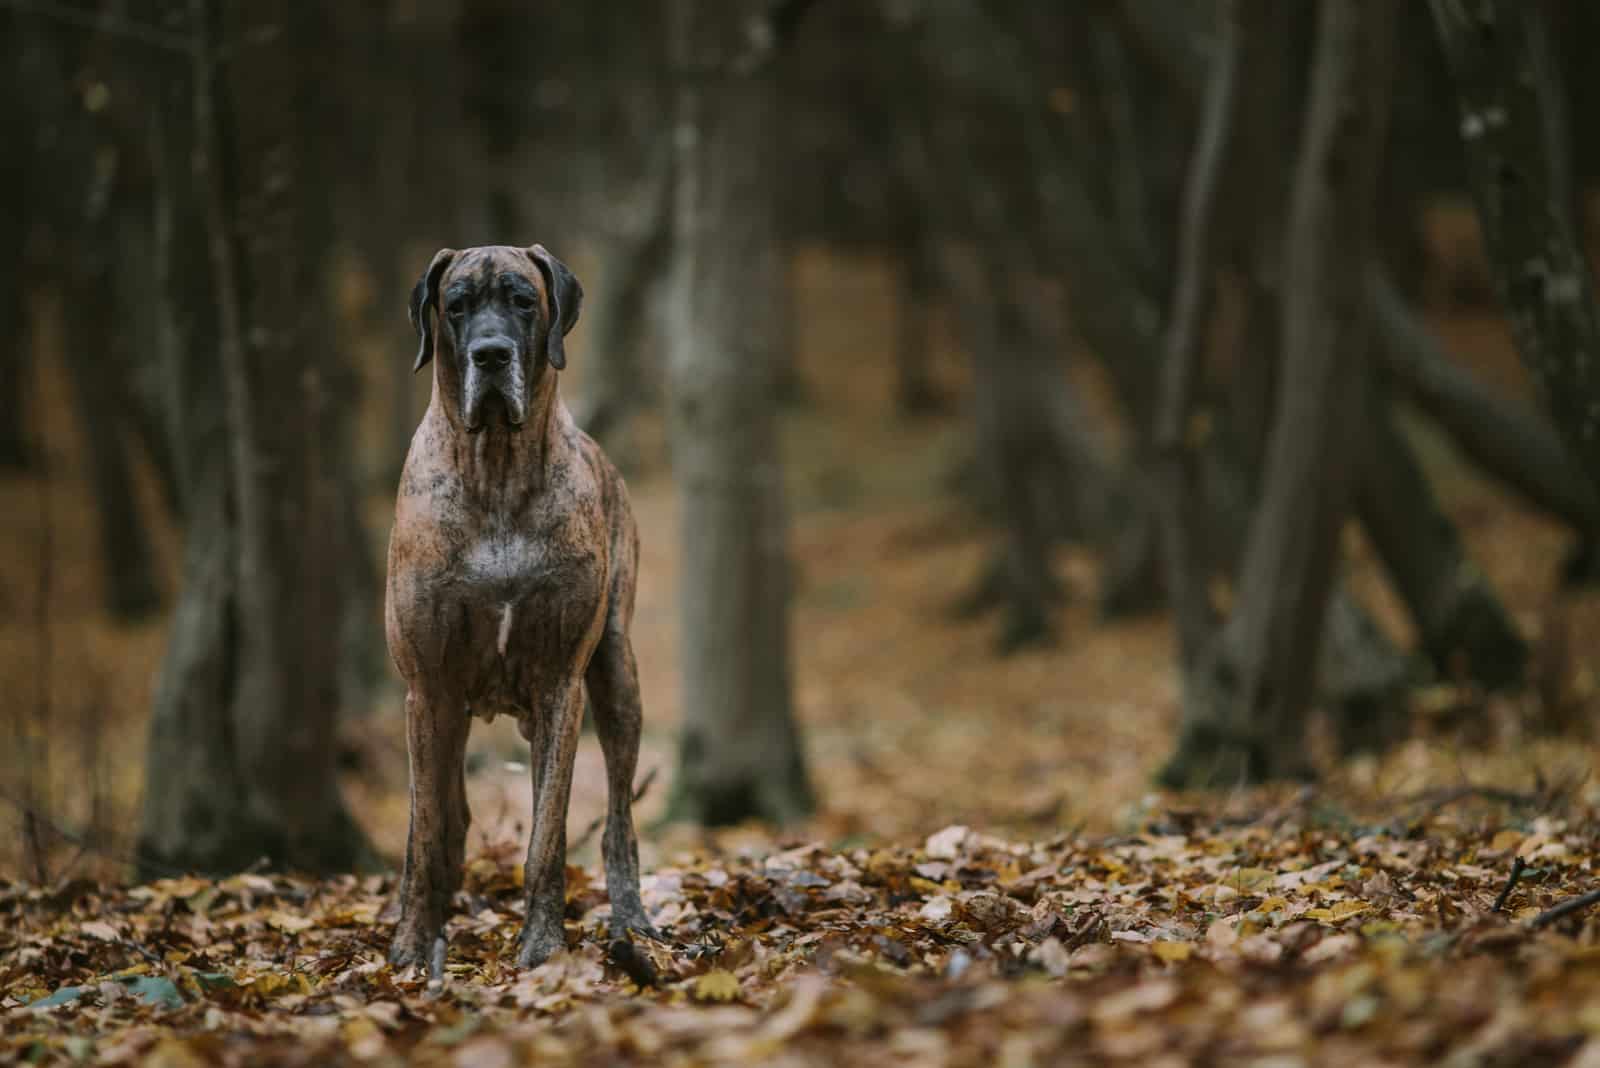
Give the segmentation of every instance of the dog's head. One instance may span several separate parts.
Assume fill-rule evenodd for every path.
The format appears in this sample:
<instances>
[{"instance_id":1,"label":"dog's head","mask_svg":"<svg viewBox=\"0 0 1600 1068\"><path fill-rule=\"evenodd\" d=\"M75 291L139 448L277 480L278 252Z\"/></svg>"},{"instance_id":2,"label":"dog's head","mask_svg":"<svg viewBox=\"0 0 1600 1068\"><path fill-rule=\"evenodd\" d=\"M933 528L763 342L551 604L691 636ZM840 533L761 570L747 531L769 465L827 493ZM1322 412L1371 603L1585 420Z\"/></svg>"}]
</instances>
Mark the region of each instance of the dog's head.
<instances>
[{"instance_id":1,"label":"dog's head","mask_svg":"<svg viewBox=\"0 0 1600 1068\"><path fill-rule=\"evenodd\" d=\"M477 432L492 423L519 428L527 418L532 388L549 369L565 369L564 337L578 320L583 290L570 270L539 244L530 247L486 246L463 250L441 249L411 291L410 317L421 338L414 370L419 370L437 356L440 382L446 401L458 404L461 421L469 432Z\"/></svg>"}]
</instances>

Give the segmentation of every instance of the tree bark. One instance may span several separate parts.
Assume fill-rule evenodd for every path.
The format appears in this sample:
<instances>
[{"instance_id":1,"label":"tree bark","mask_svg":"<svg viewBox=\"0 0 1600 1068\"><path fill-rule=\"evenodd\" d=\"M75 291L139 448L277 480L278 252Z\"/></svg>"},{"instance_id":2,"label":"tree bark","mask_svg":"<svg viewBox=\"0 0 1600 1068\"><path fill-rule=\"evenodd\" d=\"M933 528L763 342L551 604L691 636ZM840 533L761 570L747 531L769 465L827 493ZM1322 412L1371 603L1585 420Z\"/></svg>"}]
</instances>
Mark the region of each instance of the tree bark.
<instances>
[{"instance_id":1,"label":"tree bark","mask_svg":"<svg viewBox=\"0 0 1600 1068\"><path fill-rule=\"evenodd\" d=\"M1377 177L1385 129L1394 12L1386 0L1322 0L1308 117L1296 172L1287 242L1282 374L1260 508L1253 519L1241 573L1237 606L1185 689L1183 734L1162 776L1172 784L1205 785L1301 776L1308 771L1302 736L1338 553L1338 539L1357 468L1357 447L1368 377L1363 272L1372 237Z\"/></svg>"},{"instance_id":2,"label":"tree bark","mask_svg":"<svg viewBox=\"0 0 1600 1068\"><path fill-rule=\"evenodd\" d=\"M23 470L37 459L29 437L27 406L33 398L31 341L26 304L29 288L25 270L29 212L14 209L0 212L0 247L12 251L0 260L0 379L10 385L0 392L0 469ZM0 65L11 100L26 99L22 63L23 36L18 13L8 8L0 11ZM34 111L28 107L0 108L0 143L12 146L12 152L25 157L36 147ZM8 205L29 204L30 169L14 165L0 169L0 195Z\"/></svg>"},{"instance_id":3,"label":"tree bark","mask_svg":"<svg viewBox=\"0 0 1600 1068\"><path fill-rule=\"evenodd\" d=\"M1590 268L1572 222L1569 132L1553 128L1563 106L1553 50L1542 46L1542 5L1514 0L1431 0L1435 22L1455 80L1470 176L1492 272L1520 354L1544 393L1561 433L1593 487L1600 487L1600 325Z\"/></svg>"},{"instance_id":4,"label":"tree bark","mask_svg":"<svg viewBox=\"0 0 1600 1068\"><path fill-rule=\"evenodd\" d=\"M936 271L927 227L910 212L896 226L894 367L895 371L895 406L899 415L910 418L937 412L945 406L932 373L932 339L928 328L936 291ZM916 194L906 189L903 194L909 199Z\"/></svg>"},{"instance_id":5,"label":"tree bark","mask_svg":"<svg viewBox=\"0 0 1600 1068\"><path fill-rule=\"evenodd\" d=\"M776 422L777 343L771 318L782 276L775 195L777 114L770 70L741 75L733 70L754 5L743 0L674 0L670 33L678 87L674 205L675 311L669 358L669 432L673 463L683 495L682 648L684 726L669 816L717 825L752 819L789 821L810 811L813 800L792 703L788 621L790 586L783 479Z\"/></svg>"},{"instance_id":6,"label":"tree bark","mask_svg":"<svg viewBox=\"0 0 1600 1068\"><path fill-rule=\"evenodd\" d=\"M654 389L647 361L654 292L669 272L672 248L672 160L670 147L662 144L648 164L635 196L642 202L631 225L619 226L603 244L601 270L589 316L593 321L593 341L587 346L582 398L574 413L575 420L624 467L630 466L636 450L629 433L634 416L653 399Z\"/></svg>"},{"instance_id":7,"label":"tree bark","mask_svg":"<svg viewBox=\"0 0 1600 1068\"><path fill-rule=\"evenodd\" d=\"M1469 560L1453 523L1443 514L1417 458L1384 399L1378 398L1368 420L1367 455L1356 496L1358 514L1397 591L1410 609L1423 649L1440 677L1475 681L1490 689L1510 688L1522 683L1528 650L1486 578Z\"/></svg>"},{"instance_id":8,"label":"tree bark","mask_svg":"<svg viewBox=\"0 0 1600 1068\"><path fill-rule=\"evenodd\" d=\"M184 583L153 714L140 850L159 862L216 871L237 868L263 857L276 866L326 872L373 866L376 858L342 802L335 776L340 600L335 570L339 510L332 473L316 444L328 430L325 334L301 325L322 322L319 266L326 220L319 219L308 127L316 118L316 78L308 78L306 48L317 42L318 6L301 0L261 3L220 36L211 0L189 0L189 28L193 37L192 108L181 147L193 152L193 187L179 189L177 221L189 230L173 240L174 249L208 248L218 353L183 352L183 390L205 406L187 425L190 487ZM215 42L222 37L254 43L234 53L225 74L216 67ZM169 164L164 172L182 187L187 167ZM198 218L187 207L192 198L204 207ZM180 287L195 286L193 278L174 278Z\"/></svg>"},{"instance_id":9,"label":"tree bark","mask_svg":"<svg viewBox=\"0 0 1600 1068\"><path fill-rule=\"evenodd\" d=\"M1245 20L1257 18L1259 2L1224 0L1219 5L1220 29L1197 143L1193 155L1178 242L1177 275L1168 331L1154 438L1159 459L1160 507L1168 589L1176 619L1180 662L1186 671L1193 667L1215 622L1209 591L1210 561L1204 541L1204 505L1199 478L1199 443L1190 432L1203 365L1205 332L1211 306L1216 264L1216 235L1224 205L1220 193L1239 109L1238 70Z\"/></svg>"},{"instance_id":10,"label":"tree bark","mask_svg":"<svg viewBox=\"0 0 1600 1068\"><path fill-rule=\"evenodd\" d=\"M1470 372L1456 363L1410 307L1385 271L1375 264L1369 267L1368 287L1383 366L1392 376L1402 395L1438 424L1477 466L1547 514L1566 523L1588 541L1600 530L1600 498L1568 453L1557 432L1534 411L1526 410L1479 382Z\"/></svg>"}]
</instances>

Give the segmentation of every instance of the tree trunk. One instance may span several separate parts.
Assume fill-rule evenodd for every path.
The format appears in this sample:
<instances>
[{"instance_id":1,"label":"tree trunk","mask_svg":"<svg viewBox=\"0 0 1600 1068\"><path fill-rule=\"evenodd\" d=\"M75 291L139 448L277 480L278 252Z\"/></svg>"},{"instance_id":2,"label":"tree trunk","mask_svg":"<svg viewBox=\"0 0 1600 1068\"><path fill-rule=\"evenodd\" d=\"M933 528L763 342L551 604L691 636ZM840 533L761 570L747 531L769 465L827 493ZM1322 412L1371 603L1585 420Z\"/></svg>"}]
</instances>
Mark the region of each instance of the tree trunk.
<instances>
[{"instance_id":1,"label":"tree trunk","mask_svg":"<svg viewBox=\"0 0 1600 1068\"><path fill-rule=\"evenodd\" d=\"M1185 671L1192 669L1215 622L1209 594L1210 560L1204 541L1204 504L1199 477L1199 442L1190 432L1203 365L1205 332L1215 283L1216 235L1224 202L1220 194L1242 97L1238 90L1238 68L1245 22L1259 17L1250 0L1221 0L1220 29L1199 136L1192 161L1178 243L1177 272L1154 435L1159 460L1160 506L1168 589L1177 623L1179 658Z\"/></svg>"},{"instance_id":2,"label":"tree trunk","mask_svg":"<svg viewBox=\"0 0 1600 1068\"><path fill-rule=\"evenodd\" d=\"M1404 300L1395 284L1379 266L1369 267L1369 293L1382 362L1404 396L1444 429L1465 455L1487 473L1549 515L1570 525L1581 536L1590 541L1600 529L1600 499L1584 474L1572 460L1557 433L1536 412L1524 409L1475 379L1471 373L1456 363Z\"/></svg>"},{"instance_id":3,"label":"tree trunk","mask_svg":"<svg viewBox=\"0 0 1600 1068\"><path fill-rule=\"evenodd\" d=\"M1455 80L1470 175L1491 267L1521 358L1543 390L1558 426L1592 486L1600 487L1600 325L1590 268L1572 221L1569 131L1553 128L1563 106L1553 50L1543 46L1542 5L1521 0L1431 0L1435 21Z\"/></svg>"},{"instance_id":4,"label":"tree trunk","mask_svg":"<svg viewBox=\"0 0 1600 1068\"><path fill-rule=\"evenodd\" d=\"M929 326L936 291L933 253L925 226L910 213L896 226L894 371L896 412L906 418L939 412L945 404L932 375L933 349ZM914 195L909 189L903 192L908 199Z\"/></svg>"},{"instance_id":5,"label":"tree trunk","mask_svg":"<svg viewBox=\"0 0 1600 1068\"><path fill-rule=\"evenodd\" d=\"M176 208L175 265L194 267L194 242L208 246L213 300L218 311L216 354L192 348L183 354L183 391L204 406L185 423L189 511L184 584L153 713L141 850L162 863L225 871L264 858L276 866L324 872L372 866L376 858L342 802L335 775L340 603L333 532L340 528L333 475L317 444L328 430L326 334L315 330L324 294L318 271L327 221L319 218L310 130L317 113L316 85L303 50L317 42L318 7L300 0L256 4L245 21L218 33L210 0L189 0L190 30L195 39L191 111L173 148L192 150L193 173L172 159L164 169ZM225 73L214 65L216 40L255 41L232 55ZM196 280L177 277L186 296Z\"/></svg>"},{"instance_id":6,"label":"tree trunk","mask_svg":"<svg viewBox=\"0 0 1600 1068\"><path fill-rule=\"evenodd\" d=\"M1357 492L1357 512L1395 587L1410 610L1423 647L1440 677L1476 681L1490 689L1510 688L1522 683L1528 649L1482 572L1470 562L1453 523L1442 511L1412 448L1383 398L1376 398L1367 424L1370 431L1366 458Z\"/></svg>"},{"instance_id":7,"label":"tree trunk","mask_svg":"<svg viewBox=\"0 0 1600 1068\"><path fill-rule=\"evenodd\" d=\"M1303 775L1307 769L1302 736L1338 553L1338 539L1358 465L1357 451L1368 376L1363 271L1370 245L1377 176L1384 138L1394 11L1385 0L1322 0L1311 99L1296 175L1287 241L1283 341L1283 368L1260 508L1251 523L1235 610L1186 687L1182 736L1162 777L1176 785L1210 785Z\"/></svg>"},{"instance_id":8,"label":"tree trunk","mask_svg":"<svg viewBox=\"0 0 1600 1068\"><path fill-rule=\"evenodd\" d=\"M674 0L670 33L678 83L674 204L676 301L669 360L669 431L673 463L683 493L682 654L685 718L670 816L717 825L756 819L787 821L809 812L813 802L792 704L788 623L790 582L783 480L776 421L776 342L771 318L783 275L775 198L777 114L770 71L742 75L734 69L754 5L743 0Z\"/></svg>"},{"instance_id":9,"label":"tree trunk","mask_svg":"<svg viewBox=\"0 0 1600 1068\"><path fill-rule=\"evenodd\" d=\"M0 393L0 470L27 468L36 459L27 427L27 405L33 400L31 339L26 303L29 287L25 269L30 213L14 208L0 213L0 249L10 250L0 261L0 380L8 384ZM10 99L27 100L22 65L23 34L18 14L11 8L0 10L0 67ZM0 108L0 141L18 156L27 156L36 148L34 112L28 107ZM14 164L0 169L0 198L12 206L30 203L29 184L33 177L28 168Z\"/></svg>"},{"instance_id":10,"label":"tree trunk","mask_svg":"<svg viewBox=\"0 0 1600 1068\"><path fill-rule=\"evenodd\" d=\"M650 160L635 196L641 203L629 225L618 226L602 245L600 275L587 317L593 320L592 341L587 345L582 395L573 417L622 467L632 466L637 450L630 433L634 416L653 399L651 368L647 364L654 291L668 272L672 249L672 160L670 146L661 145Z\"/></svg>"}]
</instances>

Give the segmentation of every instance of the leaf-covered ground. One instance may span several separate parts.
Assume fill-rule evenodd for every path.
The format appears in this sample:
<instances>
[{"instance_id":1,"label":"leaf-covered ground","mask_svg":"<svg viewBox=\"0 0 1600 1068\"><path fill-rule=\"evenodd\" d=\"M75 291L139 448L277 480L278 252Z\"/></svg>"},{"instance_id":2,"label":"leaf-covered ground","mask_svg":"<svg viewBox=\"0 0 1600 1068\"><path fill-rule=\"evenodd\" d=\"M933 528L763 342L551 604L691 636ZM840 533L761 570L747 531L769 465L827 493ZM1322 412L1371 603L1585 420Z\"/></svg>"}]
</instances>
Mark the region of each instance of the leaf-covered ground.
<instances>
[{"instance_id":1,"label":"leaf-covered ground","mask_svg":"<svg viewBox=\"0 0 1600 1068\"><path fill-rule=\"evenodd\" d=\"M49 480L6 478L0 489L0 790L0 1060L119 1064L412 1062L494 1066L513 1063L860 1064L1584 1064L1600 1068L1600 909L1529 927L1540 912L1597 886L1593 723L1600 597L1556 595L1553 579L1567 534L1468 473L1419 423L1419 444L1477 563L1493 578L1535 651L1530 690L1494 699L1448 685L1419 691L1416 736L1385 756L1332 765L1317 790L1176 797L1150 791L1176 725L1178 693L1165 620L1096 620L1097 561L1070 547L1055 562L1065 592L1055 645L998 658L996 619L957 620L950 611L981 572L994 535L946 485L969 439L962 420L890 421L891 278L878 264L810 256L799 260L801 344L810 397L786 419L794 522L796 702L822 807L808 824L782 832L746 827L712 836L652 822L669 790L678 718L676 495L658 462L658 431L646 423L631 484L645 549L635 636L648 718L640 773L659 772L640 805L647 901L672 942L615 949L605 936L605 897L587 830L603 808L603 774L592 738L581 745L569 829L572 851L569 953L532 974L511 968L529 801L524 746L505 720L472 735L470 871L451 931L449 980L437 989L383 965L391 876L315 883L268 873L126 885L143 772L144 719L162 648L162 621L116 626L102 615L90 482L61 379L43 361ZM406 833L404 744L396 694L384 690L370 715L349 724L346 795L380 850L397 857ZM1498 324L1463 316L1440 325L1496 387L1521 388ZM1401 642L1409 625L1360 538L1349 538L1350 581ZM370 396L387 397L393 352L373 353ZM943 383L959 395L961 356L943 348L936 363ZM377 488L369 512L376 541L388 530L389 493ZM178 539L160 526L156 545L171 575ZM1500 912L1492 909L1520 854L1526 865ZM1562 739L1539 735L1554 720L1579 729ZM58 826L25 824L20 800Z\"/></svg>"},{"instance_id":2,"label":"leaf-covered ground","mask_svg":"<svg viewBox=\"0 0 1600 1068\"><path fill-rule=\"evenodd\" d=\"M0 891L0 1015L6 1036L0 1056L49 1063L258 1065L396 1061L474 1066L521 1063L848 1064L1393 1064L1600 1065L1600 928L1580 914L1535 927L1541 911L1595 886L1596 828L1592 810L1528 798L1528 809L1440 794L1399 801L1368 826L1304 793L1212 826L1187 811L1155 810L1136 834L1011 842L954 825L907 846L834 850L812 842L764 852L705 852L659 866L646 877L645 898L669 944L608 942L606 904L593 869L570 868L568 951L529 973L511 964L521 911L517 863L509 851L472 860L442 984L384 964L386 877L316 883L249 873L219 882L179 878L121 891L78 882L44 890L12 884ZM1493 909L1519 856L1526 865L1499 912Z\"/></svg>"}]
</instances>

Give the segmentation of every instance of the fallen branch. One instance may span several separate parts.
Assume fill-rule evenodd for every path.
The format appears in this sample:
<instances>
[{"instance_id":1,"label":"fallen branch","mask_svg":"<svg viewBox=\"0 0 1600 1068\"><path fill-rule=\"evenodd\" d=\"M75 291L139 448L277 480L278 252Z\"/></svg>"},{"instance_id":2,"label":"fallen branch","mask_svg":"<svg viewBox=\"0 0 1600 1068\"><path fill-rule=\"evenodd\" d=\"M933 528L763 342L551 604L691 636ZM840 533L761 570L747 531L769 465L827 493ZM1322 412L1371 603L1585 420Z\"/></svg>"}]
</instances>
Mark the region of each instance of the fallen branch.
<instances>
[{"instance_id":1,"label":"fallen branch","mask_svg":"<svg viewBox=\"0 0 1600 1068\"><path fill-rule=\"evenodd\" d=\"M601 827L605 817L596 817L584 831L569 847L569 853L578 851L588 844ZM655 779L658 771L658 767L652 767L646 774L632 795L632 803L636 803L643 798Z\"/></svg>"},{"instance_id":2,"label":"fallen branch","mask_svg":"<svg viewBox=\"0 0 1600 1068\"><path fill-rule=\"evenodd\" d=\"M1590 906L1600 902L1600 890L1595 890L1577 897L1572 898L1540 913L1529 922L1530 929L1540 929L1568 915L1584 910Z\"/></svg>"},{"instance_id":3,"label":"fallen branch","mask_svg":"<svg viewBox=\"0 0 1600 1068\"><path fill-rule=\"evenodd\" d=\"M1514 859L1512 868L1507 882L1493 904L1491 911L1496 913L1501 912L1525 870L1527 866L1526 860L1522 856L1518 856Z\"/></svg>"}]
</instances>

